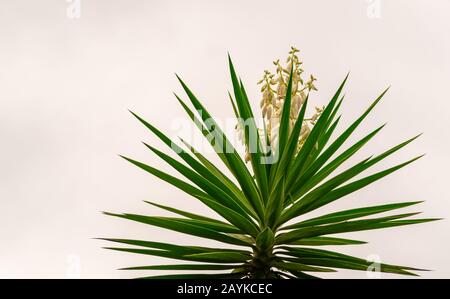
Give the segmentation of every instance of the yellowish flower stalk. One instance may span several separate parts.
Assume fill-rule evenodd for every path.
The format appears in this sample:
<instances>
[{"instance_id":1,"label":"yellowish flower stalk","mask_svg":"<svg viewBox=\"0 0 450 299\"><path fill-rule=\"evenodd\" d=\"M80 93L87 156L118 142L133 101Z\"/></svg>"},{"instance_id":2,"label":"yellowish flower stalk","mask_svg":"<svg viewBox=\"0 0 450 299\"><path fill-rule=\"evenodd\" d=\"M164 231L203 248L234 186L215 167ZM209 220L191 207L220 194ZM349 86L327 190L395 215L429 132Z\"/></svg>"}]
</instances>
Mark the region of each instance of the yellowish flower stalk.
<instances>
[{"instance_id":1,"label":"yellowish flower stalk","mask_svg":"<svg viewBox=\"0 0 450 299\"><path fill-rule=\"evenodd\" d=\"M262 98L260 104L266 130L272 151L275 151L278 144L278 135L282 112L291 70L292 68L292 91L291 100L290 123L289 131L291 131L297 119L299 112L307 97L311 91L318 91L314 83L317 79L311 74L306 82L301 78L304 71L301 67L302 63L298 56L299 50L292 46L286 61L287 66L282 66L279 59L273 62L276 68L275 73L265 70L263 77L258 83L261 87ZM311 117L304 119L297 147L297 151L299 151L316 121L324 109L316 106L315 112ZM239 139L243 142L243 133L242 126L238 125L237 128ZM250 161L250 154L246 148L245 160Z\"/></svg>"}]
</instances>

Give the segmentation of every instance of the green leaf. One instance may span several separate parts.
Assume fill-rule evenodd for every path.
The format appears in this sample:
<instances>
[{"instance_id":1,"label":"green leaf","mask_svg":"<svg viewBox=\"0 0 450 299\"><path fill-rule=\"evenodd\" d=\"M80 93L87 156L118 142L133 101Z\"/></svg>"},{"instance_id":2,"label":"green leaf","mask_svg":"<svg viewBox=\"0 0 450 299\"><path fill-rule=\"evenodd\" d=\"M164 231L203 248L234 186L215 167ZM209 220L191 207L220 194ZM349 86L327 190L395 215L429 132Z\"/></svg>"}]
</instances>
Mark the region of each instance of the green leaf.
<instances>
[{"instance_id":1,"label":"green leaf","mask_svg":"<svg viewBox=\"0 0 450 299\"><path fill-rule=\"evenodd\" d=\"M311 226L320 225L339 222L371 215L385 212L406 207L417 204L423 201L417 201L415 202L407 202L382 205L347 210L333 213L310 219L291 225L287 226L281 229L294 229Z\"/></svg>"},{"instance_id":2,"label":"green leaf","mask_svg":"<svg viewBox=\"0 0 450 299\"><path fill-rule=\"evenodd\" d=\"M269 227L267 227L257 236L256 241L256 245L259 250L264 251L270 249L274 245L274 241L275 237L273 232L272 231Z\"/></svg>"},{"instance_id":3,"label":"green leaf","mask_svg":"<svg viewBox=\"0 0 450 299\"><path fill-rule=\"evenodd\" d=\"M297 191L293 197L298 198L304 194L320 182L356 153L360 149L380 131L384 126L384 124L357 142L337 157L331 162L325 166L323 166L329 157L327 154L324 158L325 152L324 155L319 156L305 172L297 182L298 188L296 188ZM315 173L322 167L323 167L316 175Z\"/></svg>"},{"instance_id":4,"label":"green leaf","mask_svg":"<svg viewBox=\"0 0 450 299\"><path fill-rule=\"evenodd\" d=\"M233 224L252 236L256 236L258 232L257 226L252 221L246 212L245 207L238 201L232 198L221 189L215 186L205 179L198 175L187 167L149 145L145 145L169 164L186 177L190 179L194 183L201 188L213 198L217 199L218 203L228 208L221 211L221 216L222 216Z\"/></svg>"},{"instance_id":5,"label":"green leaf","mask_svg":"<svg viewBox=\"0 0 450 299\"><path fill-rule=\"evenodd\" d=\"M202 220L204 221L211 222L215 222L226 226L230 226L230 224L211 218L196 214L184 211L170 207L148 201L143 201L145 202L156 207L160 208L179 215L192 219Z\"/></svg>"},{"instance_id":6,"label":"green leaf","mask_svg":"<svg viewBox=\"0 0 450 299\"><path fill-rule=\"evenodd\" d=\"M276 186L281 178L286 172L290 164L295 157L296 153L295 153L297 146L301 130L303 123L305 112L307 107L308 101L309 96L308 95L300 110L298 116L291 133L288 143L287 150L283 152L279 161L279 162L274 165L272 169L271 177L270 181L272 186Z\"/></svg>"},{"instance_id":7,"label":"green leaf","mask_svg":"<svg viewBox=\"0 0 450 299\"><path fill-rule=\"evenodd\" d=\"M231 167L224 150L223 149L223 143L218 140L214 137L210 129L203 124L202 120L198 119L191 110L178 95L174 93L174 95L178 101L189 117L212 147L217 155L231 172L235 175L235 169ZM214 127L211 124L210 127Z\"/></svg>"},{"instance_id":8,"label":"green leaf","mask_svg":"<svg viewBox=\"0 0 450 299\"><path fill-rule=\"evenodd\" d=\"M249 244L253 244L255 241L256 240L252 237L248 235L242 234L234 234L230 233L226 235L228 235L237 239L239 239Z\"/></svg>"},{"instance_id":9,"label":"green leaf","mask_svg":"<svg viewBox=\"0 0 450 299\"><path fill-rule=\"evenodd\" d=\"M209 239L212 239L220 242L243 246L247 246L251 245L243 241L218 232L212 229L204 227L204 225L196 224L192 221L188 221L185 219L175 219L163 217L155 217L138 215L130 214L118 214L106 213L107 215L114 216L147 224L164 228L182 233Z\"/></svg>"},{"instance_id":10,"label":"green leaf","mask_svg":"<svg viewBox=\"0 0 450 299\"><path fill-rule=\"evenodd\" d=\"M308 265L320 266L325 267L345 269L353 270L368 271L371 266L369 263L358 263L349 261L341 260L334 258L305 258L301 257L292 260L292 261L301 262ZM380 265L379 272L407 275L414 276L418 276L415 274L405 270L386 267Z\"/></svg>"},{"instance_id":11,"label":"green leaf","mask_svg":"<svg viewBox=\"0 0 450 299\"><path fill-rule=\"evenodd\" d=\"M438 220L440 219L419 219L399 221L390 221L396 219L408 217L418 214L416 213L407 213L398 215L369 219L350 221L327 225L315 226L297 229L278 235L276 239L276 244L287 244L301 239L325 235L343 233L358 231L370 230L391 227L421 223Z\"/></svg>"},{"instance_id":12,"label":"green leaf","mask_svg":"<svg viewBox=\"0 0 450 299\"><path fill-rule=\"evenodd\" d=\"M328 133L329 132L333 123L336 123L337 119L335 120L336 115L340 108L345 97L345 94L344 94L337 103L333 109L328 119L327 118L327 123L326 128ZM337 117L340 118L340 117L341 116Z\"/></svg>"},{"instance_id":13,"label":"green leaf","mask_svg":"<svg viewBox=\"0 0 450 299\"><path fill-rule=\"evenodd\" d=\"M283 270L289 271L293 271L314 272L336 272L336 270L332 269L319 267L311 266L299 263L287 262L275 262L274 261L273 266Z\"/></svg>"},{"instance_id":14,"label":"green leaf","mask_svg":"<svg viewBox=\"0 0 450 299\"><path fill-rule=\"evenodd\" d=\"M317 143L317 147L313 148L312 155L313 161L322 151L328 142L336 128L341 118L341 115L339 116L335 119L335 117L345 97L345 95L343 95L340 100L336 104L326 122L326 125L318 139Z\"/></svg>"},{"instance_id":15,"label":"green leaf","mask_svg":"<svg viewBox=\"0 0 450 299\"><path fill-rule=\"evenodd\" d=\"M202 261L216 263L242 263L247 261L252 258L251 257L250 255L245 255L240 253L226 252L210 252L206 253L202 253L194 254L187 255L187 257L192 258L201 259Z\"/></svg>"},{"instance_id":16,"label":"green leaf","mask_svg":"<svg viewBox=\"0 0 450 299\"><path fill-rule=\"evenodd\" d=\"M211 264L177 264L173 265L154 265L146 266L130 267L119 269L122 270L224 270L231 269L241 266L239 265L231 265Z\"/></svg>"},{"instance_id":17,"label":"green leaf","mask_svg":"<svg viewBox=\"0 0 450 299\"><path fill-rule=\"evenodd\" d=\"M197 198L201 195L208 196L208 195L199 189L183 181L165 173L155 168L140 162L121 155L119 156L131 163L161 179L180 189L186 193L192 196Z\"/></svg>"},{"instance_id":18,"label":"green leaf","mask_svg":"<svg viewBox=\"0 0 450 299\"><path fill-rule=\"evenodd\" d=\"M388 88L375 100L365 112L342 133L325 151L310 167L305 173L304 176L308 177L315 173L341 146L348 138L360 124L379 102L388 90ZM383 125L363 139L360 144L356 146L347 152L346 151L346 155L352 155L351 151L359 149L358 146L361 147L377 133L385 125ZM297 179L296 182L300 180L301 179Z\"/></svg>"},{"instance_id":19,"label":"green leaf","mask_svg":"<svg viewBox=\"0 0 450 299\"><path fill-rule=\"evenodd\" d=\"M270 226L274 226L277 222L281 214L284 205L285 193L285 178L282 178L274 188L273 188L269 198L269 201L266 208L266 224Z\"/></svg>"},{"instance_id":20,"label":"green leaf","mask_svg":"<svg viewBox=\"0 0 450 299\"><path fill-rule=\"evenodd\" d=\"M324 250L308 248L294 248L286 247L283 249L288 250L282 254L285 254L295 256L295 259L287 259L290 260L312 265L323 266L335 268L340 268L365 271L374 263L362 259L347 255L341 254L336 252ZM422 270L408 267L386 264L380 263L376 266L379 266L381 272L393 273L407 275L416 275L405 270L413 270L418 271Z\"/></svg>"},{"instance_id":21,"label":"green leaf","mask_svg":"<svg viewBox=\"0 0 450 299\"><path fill-rule=\"evenodd\" d=\"M321 152L331 137L340 121L341 117L340 115L330 126L324 134L320 137L318 141L317 154L321 153Z\"/></svg>"},{"instance_id":22,"label":"green leaf","mask_svg":"<svg viewBox=\"0 0 450 299\"><path fill-rule=\"evenodd\" d=\"M207 159L199 152L188 143L180 137L180 139L184 144L191 152L212 174L214 176L225 184L228 188L236 197L240 199L242 203L246 206L250 213L254 218L258 218L254 211L249 200L245 196L242 191L224 174L211 162Z\"/></svg>"},{"instance_id":23,"label":"green leaf","mask_svg":"<svg viewBox=\"0 0 450 299\"><path fill-rule=\"evenodd\" d=\"M258 130L255 122L253 113L244 87L241 80L240 82L238 79L230 56L228 56L229 66L232 83L238 111L240 117L238 120L244 131L245 144L250 154L252 166L257 182L261 192L262 200L264 202L268 195L268 185L265 165L261 162L263 161L261 142Z\"/></svg>"},{"instance_id":24,"label":"green leaf","mask_svg":"<svg viewBox=\"0 0 450 299\"><path fill-rule=\"evenodd\" d=\"M280 220L280 224L285 222L291 219L316 209L364 187L396 171L420 158L422 156L419 156L408 161L353 182L336 189L335 188L354 177L372 165L370 159L366 159L314 189L297 202L283 214Z\"/></svg>"},{"instance_id":25,"label":"green leaf","mask_svg":"<svg viewBox=\"0 0 450 299\"><path fill-rule=\"evenodd\" d=\"M317 187L308 193L299 200L292 205L285 209L279 220L278 225L280 225L291 219L304 214L308 207L328 194L334 189L362 171L362 169L365 164L370 158L366 158L357 164L341 173L328 181Z\"/></svg>"},{"instance_id":26,"label":"green leaf","mask_svg":"<svg viewBox=\"0 0 450 299\"><path fill-rule=\"evenodd\" d=\"M394 153L408 144L416 139L422 135L423 134L419 134L397 145L381 154L377 156L372 158L371 160L366 163L367 167L369 167L381 161L390 155Z\"/></svg>"},{"instance_id":27,"label":"green leaf","mask_svg":"<svg viewBox=\"0 0 450 299\"><path fill-rule=\"evenodd\" d=\"M289 190L301 172L303 167L307 160L309 158L313 148L316 146L318 140L326 126L329 117L334 108L336 103L348 77L348 74L342 83L327 106L322 113L317 122L311 131L297 156L294 161L287 176L287 190Z\"/></svg>"},{"instance_id":28,"label":"green leaf","mask_svg":"<svg viewBox=\"0 0 450 299\"><path fill-rule=\"evenodd\" d=\"M363 166L348 170L346 176L347 180L348 180L374 165L390 155L394 153L414 140L421 135L418 135L392 148L377 156L366 161ZM330 166L330 168L327 166L321 171L314 176L310 182L309 185L304 187L303 193L314 185L321 181L328 172L333 169L336 165ZM407 165L413 161L409 161L411 162L406 162ZM414 158L417 159L421 157L421 156ZM334 164L334 161L329 164ZM300 196L298 193L297 196ZM336 159L340 159L339 157ZM300 194L302 193L299 191ZM404 165L399 168L404 166Z\"/></svg>"},{"instance_id":29,"label":"green leaf","mask_svg":"<svg viewBox=\"0 0 450 299\"><path fill-rule=\"evenodd\" d=\"M308 238L300 239L296 241L290 243L290 245L315 246L342 245L357 245L366 244L367 242L355 240L346 239L330 237L311 237L313 238Z\"/></svg>"},{"instance_id":30,"label":"green leaf","mask_svg":"<svg viewBox=\"0 0 450 299\"><path fill-rule=\"evenodd\" d=\"M167 155L153 147L145 143L144 144L145 146L170 165L185 177L191 181L207 193L220 201L219 202L224 205L230 208L235 209L242 215L247 215L245 209L240 202L234 198L230 197L224 190L217 186L212 183L208 180L198 174L191 169L184 165Z\"/></svg>"},{"instance_id":31,"label":"green leaf","mask_svg":"<svg viewBox=\"0 0 450 299\"><path fill-rule=\"evenodd\" d=\"M321 198L311 205L304 211L305 213L316 209L320 207L336 200L342 197L360 189L388 175L398 170L422 157L424 155L421 155L398 165L382 171L378 172L374 174L353 182L334 190L325 196ZM370 159L363 168L363 170L367 168L371 165Z\"/></svg>"},{"instance_id":32,"label":"green leaf","mask_svg":"<svg viewBox=\"0 0 450 299\"><path fill-rule=\"evenodd\" d=\"M300 279L320 279L322 278L318 277L304 273L299 271L294 271L292 270L288 272L295 276L295 278Z\"/></svg>"},{"instance_id":33,"label":"green leaf","mask_svg":"<svg viewBox=\"0 0 450 299\"><path fill-rule=\"evenodd\" d=\"M166 174L156 169L145 164L122 156L123 158L148 172L168 182L184 191L198 199L203 203L209 207L223 217L228 220L233 219L232 223L243 220L242 225L250 225L248 220L232 210L210 198L209 195L194 187L172 176ZM257 231L253 231L256 237Z\"/></svg>"},{"instance_id":34,"label":"green leaf","mask_svg":"<svg viewBox=\"0 0 450 299\"><path fill-rule=\"evenodd\" d=\"M180 147L173 142L165 135L155 127L136 114L134 112L130 111L133 115L168 146L190 166L205 179L218 188L229 194L233 197L233 201L237 201L239 205L243 207L249 214L254 214L254 212L248 204L248 202L242 195L234 184L229 180L220 179L225 176L219 176L217 168L212 171L209 170L212 168L203 166L202 164L198 162L190 155ZM151 149L153 148L144 143L148 147ZM207 164L209 167L210 162L205 159L209 164Z\"/></svg>"},{"instance_id":35,"label":"green leaf","mask_svg":"<svg viewBox=\"0 0 450 299\"><path fill-rule=\"evenodd\" d=\"M284 149L288 141L289 132L290 118L291 103L292 89L292 84L293 68L291 67L288 84L284 102L283 105L281 119L279 129L278 149L280 158L282 156Z\"/></svg>"},{"instance_id":36,"label":"green leaf","mask_svg":"<svg viewBox=\"0 0 450 299\"><path fill-rule=\"evenodd\" d=\"M143 277L140 279L236 279L245 276L245 274L243 273L231 273L227 274L183 274L163 275L155 276Z\"/></svg>"},{"instance_id":37,"label":"green leaf","mask_svg":"<svg viewBox=\"0 0 450 299\"><path fill-rule=\"evenodd\" d=\"M231 168L233 173L238 181L244 192L251 202L260 219L263 219L264 212L263 207L263 203L256 185L244 163L221 129L208 112L198 100L195 96L179 77L177 76L181 84L192 103L199 113L202 119L206 124L208 131L214 137L214 141L220 145L220 149L225 155L229 168Z\"/></svg>"},{"instance_id":38,"label":"green leaf","mask_svg":"<svg viewBox=\"0 0 450 299\"><path fill-rule=\"evenodd\" d=\"M240 118L239 111L238 111L234 101L230 92L228 92L228 95L230 100L231 106L232 104L233 111L235 115L235 116L237 119Z\"/></svg>"},{"instance_id":39,"label":"green leaf","mask_svg":"<svg viewBox=\"0 0 450 299\"><path fill-rule=\"evenodd\" d=\"M249 252L247 251L235 249L213 248L209 247L189 246L183 246L165 243L149 241L139 240L126 239L102 238L98 239L117 243L137 246L142 247L155 249L159 249L163 251L169 251L174 254L183 255L210 252L229 252L245 254L249 254Z\"/></svg>"},{"instance_id":40,"label":"green leaf","mask_svg":"<svg viewBox=\"0 0 450 299\"><path fill-rule=\"evenodd\" d=\"M154 256L167 258L179 260L192 261L198 262L215 263L211 258L193 255L185 255L174 252L169 251L157 250L142 249L132 248L125 248L107 247L103 248L105 249L123 252L138 254ZM236 261L231 261L230 259L230 264L238 263ZM233 252L230 256L234 256ZM223 261L222 263L228 263Z\"/></svg>"}]
</instances>

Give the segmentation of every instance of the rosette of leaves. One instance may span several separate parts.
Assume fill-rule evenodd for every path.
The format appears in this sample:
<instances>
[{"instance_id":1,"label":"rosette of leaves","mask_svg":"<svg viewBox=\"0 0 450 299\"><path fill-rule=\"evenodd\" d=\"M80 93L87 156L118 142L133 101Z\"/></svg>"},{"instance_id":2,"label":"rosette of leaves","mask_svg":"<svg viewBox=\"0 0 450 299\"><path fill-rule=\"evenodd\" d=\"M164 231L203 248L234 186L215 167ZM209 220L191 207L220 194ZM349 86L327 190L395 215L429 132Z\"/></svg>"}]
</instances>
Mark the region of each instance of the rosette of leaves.
<instances>
[{"instance_id":1,"label":"rosette of leaves","mask_svg":"<svg viewBox=\"0 0 450 299\"><path fill-rule=\"evenodd\" d=\"M163 243L156 240L103 239L123 245L119 247L106 247L116 251L153 256L182 261L165 265L148 265L124 268L128 270L168 270L170 274L144 277L152 278L318 278L322 272L334 272L338 269L346 269L366 271L372 263L360 258L318 248L329 245L358 245L366 242L335 236L345 233L402 226L427 222L438 219L410 219L418 213L393 211L415 205L421 202L398 202L372 206L363 206L310 218L306 215L336 201L408 165L421 157L416 157L381 171L364 175L366 171L404 147L419 136L413 137L376 155L368 157L341 171L336 170L356 153L382 129L383 125L373 130L352 145L344 146L347 140L384 96L387 90L381 93L357 119L344 129L340 135L333 137L340 120L339 111L343 98L342 93L347 77L343 81L319 116L299 150L298 143L308 101L303 103L294 123L290 125L292 86L292 68L289 79L280 116L276 152L267 150L270 140L266 131L258 129L247 93L229 58L229 65L234 96L230 96L237 120L245 122L244 139L249 155L248 165L202 103L186 84L177 76L191 105L175 95L187 115L211 144L224 166L222 170L183 139L183 147L176 144L157 128L132 111L135 117L173 151L177 159L146 143L147 148L175 169L185 179L180 179L154 167L127 157L122 157L138 167L186 193L186 200L198 200L214 212L217 219L153 202L147 202L156 207L173 213L174 217L160 217L148 215L105 213L109 215L199 238L199 246ZM379 264L380 272L408 275L416 275L421 269L391 264ZM202 238L216 241L227 246L208 247L200 246ZM390 212L387 216L378 214Z\"/></svg>"}]
</instances>

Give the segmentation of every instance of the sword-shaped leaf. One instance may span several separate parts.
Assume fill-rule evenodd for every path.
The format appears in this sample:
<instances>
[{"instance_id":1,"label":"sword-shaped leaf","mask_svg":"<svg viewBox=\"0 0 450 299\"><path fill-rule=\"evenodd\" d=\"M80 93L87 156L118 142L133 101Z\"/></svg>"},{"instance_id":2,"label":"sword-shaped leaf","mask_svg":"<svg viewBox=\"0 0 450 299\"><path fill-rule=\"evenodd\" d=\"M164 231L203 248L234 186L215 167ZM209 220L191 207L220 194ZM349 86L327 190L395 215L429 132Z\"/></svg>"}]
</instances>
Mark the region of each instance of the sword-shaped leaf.
<instances>
[{"instance_id":1,"label":"sword-shaped leaf","mask_svg":"<svg viewBox=\"0 0 450 299\"><path fill-rule=\"evenodd\" d=\"M304 264L300 263L286 262L274 262L273 265L274 266L280 269L288 271L293 271L314 272L336 272L336 270L327 268L317 267Z\"/></svg>"},{"instance_id":2,"label":"sword-shaped leaf","mask_svg":"<svg viewBox=\"0 0 450 299\"><path fill-rule=\"evenodd\" d=\"M313 175L316 171L320 169L329 158L335 153L354 131L359 125L367 116L379 102L388 90L387 88L369 107L364 113L343 132L325 151L319 158L315 160L309 168L305 171L304 176L309 177ZM370 134L366 142L378 132L384 125L379 128ZM296 180L296 182L301 181L301 177ZM363 142L361 146L365 143Z\"/></svg>"},{"instance_id":3,"label":"sword-shaped leaf","mask_svg":"<svg viewBox=\"0 0 450 299\"><path fill-rule=\"evenodd\" d=\"M355 240L331 237L311 237L313 238L308 238L300 239L289 244L292 245L313 246L322 246L335 245L333 246L340 245L357 245L366 244L367 242Z\"/></svg>"},{"instance_id":4,"label":"sword-shaped leaf","mask_svg":"<svg viewBox=\"0 0 450 299\"><path fill-rule=\"evenodd\" d=\"M235 149L228 140L223 132L214 120L209 113L181 79L178 77L181 84L193 105L197 110L205 124L209 132L214 138L214 142L216 142L220 145L222 152L227 160L228 165L232 170L242 189L251 202L259 217L263 219L264 212L262 199L255 183L247 168Z\"/></svg>"},{"instance_id":5,"label":"sword-shaped leaf","mask_svg":"<svg viewBox=\"0 0 450 299\"><path fill-rule=\"evenodd\" d=\"M419 213L407 213L403 214L371 219L349 221L333 224L318 226L314 226L297 229L278 235L276 239L276 244L289 244L301 239L326 235L369 230L392 227L422 223L438 220L433 218L429 219L415 219L411 220L395 221L396 219L408 217L418 214Z\"/></svg>"},{"instance_id":6,"label":"sword-shaped leaf","mask_svg":"<svg viewBox=\"0 0 450 299\"><path fill-rule=\"evenodd\" d=\"M319 118L316 124L313 128L297 156L294 161L287 177L287 185L289 190L301 172L303 167L307 160L310 156L312 150L316 145L318 140L326 126L328 119L334 108L341 92L348 78L348 74L346 77Z\"/></svg>"},{"instance_id":7,"label":"sword-shaped leaf","mask_svg":"<svg viewBox=\"0 0 450 299\"><path fill-rule=\"evenodd\" d=\"M235 249L218 248L195 246L184 246L158 242L141 240L126 239L108 238L99 238L99 240L103 240L111 242L130 245L154 249L159 249L159 251L168 251L180 255L185 255L201 253L212 252L229 252L240 253L246 255L250 254L248 251Z\"/></svg>"},{"instance_id":8,"label":"sword-shaped leaf","mask_svg":"<svg viewBox=\"0 0 450 299\"><path fill-rule=\"evenodd\" d=\"M250 154L251 163L262 198L263 202L267 200L268 192L268 184L265 163L262 162L264 158L262 148L261 141L252 110L244 86L237 76L230 55L228 57L230 73L236 102L237 109L239 116L238 122L239 121L244 134L245 145Z\"/></svg>"},{"instance_id":9,"label":"sword-shaped leaf","mask_svg":"<svg viewBox=\"0 0 450 299\"><path fill-rule=\"evenodd\" d=\"M236 265L230 264L232 265L210 264L176 264L172 265L158 265L142 266L122 268L119 270L224 270L233 269L239 267L240 267L240 265Z\"/></svg>"},{"instance_id":10,"label":"sword-shaped leaf","mask_svg":"<svg viewBox=\"0 0 450 299\"><path fill-rule=\"evenodd\" d=\"M417 201L415 202L407 202L391 204L374 206L367 207L342 211L333 213L318 217L310 219L291 225L287 226L281 229L295 229L299 228L332 223L340 222L352 219L359 218L372 215L389 211L406 207L417 204L423 201Z\"/></svg>"},{"instance_id":11,"label":"sword-shaped leaf","mask_svg":"<svg viewBox=\"0 0 450 299\"><path fill-rule=\"evenodd\" d=\"M108 215L118 217L159 227L164 228L182 233L188 234L200 237L214 240L225 243L244 246L248 246L251 245L246 242L236 238L234 238L210 228L211 227L206 227L205 223L194 222L193 220L166 218L168 217L155 217L138 215L130 214L121 214L105 213Z\"/></svg>"}]
</instances>

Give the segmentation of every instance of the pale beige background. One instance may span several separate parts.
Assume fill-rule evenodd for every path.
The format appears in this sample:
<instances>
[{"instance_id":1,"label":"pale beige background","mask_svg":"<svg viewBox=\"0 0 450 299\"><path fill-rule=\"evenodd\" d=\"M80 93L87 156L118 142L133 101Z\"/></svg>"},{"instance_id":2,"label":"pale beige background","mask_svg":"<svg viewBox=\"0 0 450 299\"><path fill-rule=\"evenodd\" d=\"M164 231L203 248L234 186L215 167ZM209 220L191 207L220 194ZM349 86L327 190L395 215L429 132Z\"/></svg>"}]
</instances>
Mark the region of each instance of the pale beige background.
<instances>
[{"instance_id":1,"label":"pale beige background","mask_svg":"<svg viewBox=\"0 0 450 299\"><path fill-rule=\"evenodd\" d=\"M147 199L203 211L208 211L180 192L121 160L116 153L124 153L171 171L140 144L141 139L163 146L127 113L127 107L135 110L172 135L174 120L185 116L171 94L173 90L181 92L173 73L181 74L215 115L222 119L233 116L225 92L230 87L225 54L230 51L255 103L259 100L256 83L263 69L271 66L272 59L285 55L291 44L301 48L306 70L317 75L319 91L313 99L318 104L325 103L347 71L351 71L344 110L343 125L355 118L385 86L393 85L387 97L362 126L356 137L388 120L388 127L358 155L358 159L383 150L419 132L425 133L421 139L380 165L379 169L421 153L428 153L424 159L384 180L321 211L397 201L428 200L419 207L426 217L450 217L449 166L449 141L450 17L449 0L421 1L415 0L367 2L363 0L341 1L167 1L81 0L81 18L72 20L66 16L67 1L62 0L4 1L0 2L0 135L1 139L0 180L0 277L63 278L133 277L137 274L115 271L119 267L165 262L161 259L110 252L100 249L105 243L91 239L95 237L134 237L191 244L196 241L186 236L101 215L100 211L160 213L141 201ZM351 236L371 242L367 246L341 248L345 252L362 256L377 255L384 261L435 269L422 275L427 278L450 277L450 227L447 219L438 223L355 234ZM331 277L366 278L366 273L343 271ZM381 4L379 16L369 7Z\"/></svg>"}]
</instances>

